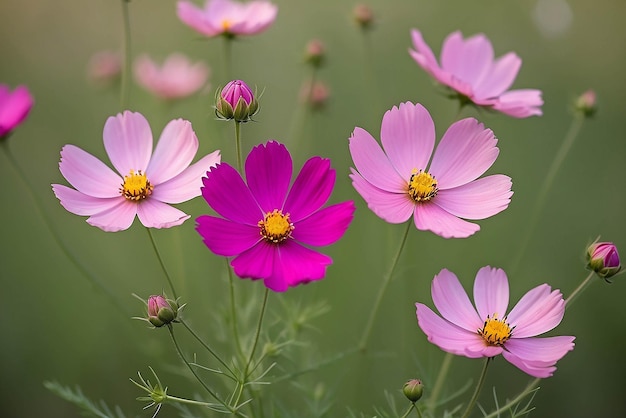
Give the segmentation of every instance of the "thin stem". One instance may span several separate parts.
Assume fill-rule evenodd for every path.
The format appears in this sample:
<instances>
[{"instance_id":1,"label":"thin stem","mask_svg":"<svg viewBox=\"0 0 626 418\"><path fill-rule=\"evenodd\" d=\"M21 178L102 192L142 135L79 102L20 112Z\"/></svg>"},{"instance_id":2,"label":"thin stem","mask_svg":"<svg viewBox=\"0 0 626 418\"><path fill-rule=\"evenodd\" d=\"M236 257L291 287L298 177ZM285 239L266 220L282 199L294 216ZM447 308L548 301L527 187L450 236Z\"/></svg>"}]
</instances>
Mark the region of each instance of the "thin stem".
<instances>
[{"instance_id":1,"label":"thin stem","mask_svg":"<svg viewBox=\"0 0 626 418\"><path fill-rule=\"evenodd\" d=\"M581 284L571 293L565 301L565 308L569 307L580 293L582 293L591 282L595 275L595 272L591 271Z\"/></svg>"},{"instance_id":2,"label":"thin stem","mask_svg":"<svg viewBox=\"0 0 626 418\"><path fill-rule=\"evenodd\" d=\"M437 378L433 387L432 394L429 398L430 409L433 415L435 414L436 406L439 397L448 372L453 359L454 355L450 353L446 353L438 374Z\"/></svg>"},{"instance_id":3,"label":"thin stem","mask_svg":"<svg viewBox=\"0 0 626 418\"><path fill-rule=\"evenodd\" d=\"M542 183L542 187L539 192L529 220L525 229L525 233L520 245L517 255L512 264L510 271L514 274L523 258L533 233L536 227L541 212L545 204L548 193L551 188L557 173L573 144L575 139L580 131L584 119L580 114L576 114L573 119L568 132L563 141L560 148L557 152L546 176Z\"/></svg>"},{"instance_id":4,"label":"thin stem","mask_svg":"<svg viewBox=\"0 0 626 418\"><path fill-rule=\"evenodd\" d=\"M252 362L258 343L261 331L262 325L263 320L266 309L269 293L269 289L266 287L265 291L261 309L260 311L259 318L255 334L253 345L248 358L244 371L244 380L247 380L249 368Z\"/></svg>"},{"instance_id":5,"label":"thin stem","mask_svg":"<svg viewBox=\"0 0 626 418\"><path fill-rule=\"evenodd\" d=\"M126 110L129 104L130 88L131 58L131 40L130 25L129 6L130 0L121 0L122 5L123 27L123 60L124 60L122 69L121 82L120 105L122 110Z\"/></svg>"},{"instance_id":6,"label":"thin stem","mask_svg":"<svg viewBox=\"0 0 626 418\"><path fill-rule=\"evenodd\" d=\"M504 405L495 411L484 417L485 418L494 418L499 417L502 413L507 411L525 398L531 392L536 388L541 380L540 378L536 378L531 382L529 384L517 397L508 402Z\"/></svg>"},{"instance_id":7,"label":"thin stem","mask_svg":"<svg viewBox=\"0 0 626 418\"><path fill-rule=\"evenodd\" d=\"M301 370L287 374L283 376L277 378L272 382L277 383L286 380L293 380L294 378L316 370L322 367L333 363L344 358L345 357L350 354L357 352L358 351L357 347L352 349L344 352L339 353L334 356L323 361Z\"/></svg>"},{"instance_id":8,"label":"thin stem","mask_svg":"<svg viewBox=\"0 0 626 418\"><path fill-rule=\"evenodd\" d=\"M190 326L183 320L179 318L178 322L182 324L200 344L217 360L228 370L234 378L235 374L229 366L208 344L204 342Z\"/></svg>"},{"instance_id":9,"label":"thin stem","mask_svg":"<svg viewBox=\"0 0 626 418\"><path fill-rule=\"evenodd\" d=\"M240 338L239 336L238 327L236 307L236 301L234 289L234 277L232 269L229 263L228 258L225 258L227 271L228 272L230 288L230 305L231 311L232 329L236 347L238 354L243 361L244 356Z\"/></svg>"},{"instance_id":10,"label":"thin stem","mask_svg":"<svg viewBox=\"0 0 626 418\"><path fill-rule=\"evenodd\" d=\"M401 418L405 418L408 417L411 412L415 407L416 410L416 406L414 402L412 402L410 406L407 410L402 416Z\"/></svg>"},{"instance_id":11,"label":"thin stem","mask_svg":"<svg viewBox=\"0 0 626 418\"><path fill-rule=\"evenodd\" d=\"M164 263L163 259L157 246L150 228L146 227L146 229L150 238L151 243L155 252L160 265L164 273L169 285L173 296L176 300L178 297L174 287L173 282L167 269Z\"/></svg>"},{"instance_id":12,"label":"thin stem","mask_svg":"<svg viewBox=\"0 0 626 418\"><path fill-rule=\"evenodd\" d=\"M390 282L399 260L401 254L406 243L409 231L412 223L409 220L397 251L394 257L390 268L387 274L384 278L372 309L368 320L364 329L364 331L358 347L361 352L365 352L368 340L372 330L374 321L380 306L383 297Z\"/></svg>"},{"instance_id":13,"label":"thin stem","mask_svg":"<svg viewBox=\"0 0 626 418\"><path fill-rule=\"evenodd\" d=\"M242 160L241 141L241 137L240 128L241 122L236 121L234 122L235 126L235 138L236 142L237 164L238 173L243 174L242 168L243 168Z\"/></svg>"},{"instance_id":14,"label":"thin stem","mask_svg":"<svg viewBox=\"0 0 626 418\"><path fill-rule=\"evenodd\" d=\"M168 401L172 401L180 403L188 404L198 406L204 407L208 407L212 406L210 403L192 400L189 399L176 397L168 394L166 396L166 400Z\"/></svg>"},{"instance_id":15,"label":"thin stem","mask_svg":"<svg viewBox=\"0 0 626 418\"><path fill-rule=\"evenodd\" d=\"M488 357L485 361L479 380L476 386L475 390L469 403L462 417L463 418L468 418L478 398L485 381L486 376L489 363L492 358Z\"/></svg>"},{"instance_id":16,"label":"thin stem","mask_svg":"<svg viewBox=\"0 0 626 418\"><path fill-rule=\"evenodd\" d=\"M225 34L224 39L224 58L223 63L224 67L224 80L231 80L233 76L232 73L232 37Z\"/></svg>"}]
</instances>

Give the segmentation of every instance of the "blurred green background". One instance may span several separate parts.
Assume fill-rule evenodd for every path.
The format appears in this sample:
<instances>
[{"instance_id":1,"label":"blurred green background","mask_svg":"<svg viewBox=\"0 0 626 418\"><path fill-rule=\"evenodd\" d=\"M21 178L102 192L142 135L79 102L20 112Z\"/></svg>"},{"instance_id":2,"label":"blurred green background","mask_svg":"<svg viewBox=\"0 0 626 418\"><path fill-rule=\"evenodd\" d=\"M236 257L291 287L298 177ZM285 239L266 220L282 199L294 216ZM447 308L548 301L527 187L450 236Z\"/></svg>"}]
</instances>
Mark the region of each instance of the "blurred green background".
<instances>
[{"instance_id":1,"label":"blurred green background","mask_svg":"<svg viewBox=\"0 0 626 418\"><path fill-rule=\"evenodd\" d=\"M407 379L420 376L429 388L444 354L429 343L415 322L414 302L431 304L430 281L443 268L449 268L470 290L476 271L485 264L503 268L509 273L512 305L533 286L546 282L568 295L585 277L583 250L598 236L616 243L626 256L626 169L626 82L626 26L626 4L623 0L435 1L381 0L366 2L375 10L376 26L365 39L350 17L355 1L274 0L280 10L275 24L261 35L236 41L233 46L233 75L224 75L222 39L204 39L177 20L174 1L133 0L130 5L133 57L145 52L159 60L177 50L212 66L211 91L171 105L162 104L133 84L130 108L148 117L156 140L167 120L180 117L190 120L201 142L199 155L221 148L224 161L235 163L231 124L215 121L212 108L214 87L238 77L264 91L257 122L243 126L244 151L271 138L290 146L297 168L313 154L331 158L338 175L333 201L354 199L358 207L354 222L342 241L324 251L335 258L326 280L270 296L272 326L281 328L280 306L291 303L309 306L325 300L331 311L313 320L315 329L306 333L320 359L355 346L404 227L387 224L370 212L349 182L350 157L346 141L356 125L369 130L377 139L383 112L403 101L421 102L432 112L439 138L457 114L456 105L442 96L428 75L408 56L410 28L419 28L438 57L444 36L459 28L466 36L482 32L491 39L497 56L513 50L524 60L514 88L541 88L545 102L543 116L520 120L469 109L462 116L476 116L499 137L500 157L489 172L511 175L515 194L508 210L480 223L482 230L470 239L450 240L412 229L398 271L383 301L367 359L352 358L296 379L306 393L325 393L332 406L326 417L346 416L350 410L374 417L374 406L386 407L385 390L404 406L399 390ZM105 159L101 131L106 118L119 112L119 88L98 89L86 81L86 65L95 51L120 49L122 37L121 1L111 0L0 1L0 83L27 85L37 100L28 120L12 136L9 146L67 247L80 258L111 292L111 297L82 276L59 250L26 189L3 155L1 159L0 262L2 321L0 373L0 417L75 417L79 411L42 387L45 379L80 386L89 397L122 407L129 416L151 416L135 398L142 394L127 379L154 366L173 394L193 397L199 389L190 385L164 330L152 330L129 317L143 315L143 306L130 294L151 295L167 287L145 230L137 221L128 231L106 234L64 210L51 192L50 183L66 183L58 171L59 150L69 142ZM576 349L559 362L555 376L542 382L532 417L626 417L625 387L626 313L624 278L619 276L611 286L597 280L568 312L552 335L576 335ZM227 296L224 261L205 249L190 220L178 228L153 232L187 306L186 316L197 330L220 347L225 347L219 330ZM589 87L598 92L599 113L586 122L555 181L519 269L509 271L528 225L535 198L572 119L571 102ZM305 115L297 102L300 86L311 73L303 61L305 44L316 37L328 48L328 62L318 75L330 87L332 97L323 111ZM532 379L499 357L491 368L480 404L493 410L491 388L495 386L501 399L514 395ZM451 394L479 375L481 361L455 358L446 390ZM295 382L283 382L268 390L299 416L317 416L314 406L297 403ZM179 206L194 217L210 211L200 198ZM261 282L237 281L237 292L242 296L261 289ZM176 411L166 405L160 416L175 416Z\"/></svg>"}]
</instances>

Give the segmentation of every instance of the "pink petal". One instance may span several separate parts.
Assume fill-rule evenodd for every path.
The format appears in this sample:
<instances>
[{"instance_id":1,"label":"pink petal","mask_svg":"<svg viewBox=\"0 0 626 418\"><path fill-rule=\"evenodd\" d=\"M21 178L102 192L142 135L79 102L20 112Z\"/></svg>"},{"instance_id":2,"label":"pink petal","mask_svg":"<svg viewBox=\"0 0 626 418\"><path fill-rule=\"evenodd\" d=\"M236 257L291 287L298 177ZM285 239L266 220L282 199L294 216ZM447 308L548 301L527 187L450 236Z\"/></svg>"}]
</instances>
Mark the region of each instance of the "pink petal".
<instances>
[{"instance_id":1,"label":"pink petal","mask_svg":"<svg viewBox=\"0 0 626 418\"><path fill-rule=\"evenodd\" d=\"M59 165L59 169L68 182L80 192L93 197L100 198L111 198L121 196L120 189L123 183L123 179L97 158L77 147L72 145L65 145L61 151L61 159Z\"/></svg>"},{"instance_id":2,"label":"pink petal","mask_svg":"<svg viewBox=\"0 0 626 418\"><path fill-rule=\"evenodd\" d=\"M0 85L2 92L0 92L0 137L4 136L22 122L28 115L33 105L34 101L28 89L24 86L17 86L11 93L8 86Z\"/></svg>"},{"instance_id":3,"label":"pink petal","mask_svg":"<svg viewBox=\"0 0 626 418\"><path fill-rule=\"evenodd\" d=\"M486 320L487 316L494 317L494 315L499 319L503 319L507 314L509 298L509 287L506 273L501 269L492 268L488 266L480 269L477 274L474 284L474 299L478 313L481 319Z\"/></svg>"},{"instance_id":4,"label":"pink petal","mask_svg":"<svg viewBox=\"0 0 626 418\"><path fill-rule=\"evenodd\" d=\"M87 223L91 225L99 228L107 232L115 232L128 229L132 224L137 213L137 209L138 205L125 199L120 199L119 204L104 211L93 215L86 220Z\"/></svg>"},{"instance_id":5,"label":"pink petal","mask_svg":"<svg viewBox=\"0 0 626 418\"><path fill-rule=\"evenodd\" d=\"M440 314L448 321L457 326L474 333L482 327L484 321L478 315L471 303L467 294L455 274L444 268L439 274L435 276L432 283L431 290L433 301Z\"/></svg>"},{"instance_id":6,"label":"pink petal","mask_svg":"<svg viewBox=\"0 0 626 418\"><path fill-rule=\"evenodd\" d=\"M87 195L66 186L53 183L52 188L55 195L59 200L62 206L68 211L74 214L82 216L89 216L109 210L118 205L124 198L118 195L117 197L111 198L98 198Z\"/></svg>"},{"instance_id":7,"label":"pink petal","mask_svg":"<svg viewBox=\"0 0 626 418\"><path fill-rule=\"evenodd\" d=\"M311 246L324 246L332 244L341 238L352 221L355 208L354 202L349 201L329 206L296 223L292 235L295 240Z\"/></svg>"},{"instance_id":8,"label":"pink petal","mask_svg":"<svg viewBox=\"0 0 626 418\"><path fill-rule=\"evenodd\" d=\"M292 287L312 281L323 279L326 273L326 268L332 264L332 258L328 256L302 246L292 240L288 240L278 245L277 251L278 259L275 258L274 269L272 276L265 279L265 285L273 290L282 286L282 283L286 283L288 287Z\"/></svg>"},{"instance_id":9,"label":"pink petal","mask_svg":"<svg viewBox=\"0 0 626 418\"><path fill-rule=\"evenodd\" d=\"M414 221L418 230L429 230L436 234L446 238L465 238L470 236L481 229L479 225L465 221L447 212L435 204L431 202L428 203L415 205L414 216Z\"/></svg>"},{"instance_id":10,"label":"pink petal","mask_svg":"<svg viewBox=\"0 0 626 418\"><path fill-rule=\"evenodd\" d=\"M471 37L466 40L463 40L461 33L457 31L449 35L444 42L441 54L441 66L443 70L452 74L457 78L471 85L473 91L478 82L490 71L494 56L493 48L490 42L484 35L480 34Z\"/></svg>"},{"instance_id":11,"label":"pink petal","mask_svg":"<svg viewBox=\"0 0 626 418\"><path fill-rule=\"evenodd\" d=\"M451 125L444 135L435 152L429 171L438 181L438 186L440 190L450 189L473 181L485 172L495 161L498 155L497 140L490 129L485 129L483 125L473 118L466 118Z\"/></svg>"},{"instance_id":12,"label":"pink petal","mask_svg":"<svg viewBox=\"0 0 626 418\"><path fill-rule=\"evenodd\" d=\"M137 214L141 222L145 227L158 229L171 227L180 225L191 216L167 204L154 199L150 199L148 198L138 203Z\"/></svg>"},{"instance_id":13,"label":"pink petal","mask_svg":"<svg viewBox=\"0 0 626 418\"><path fill-rule=\"evenodd\" d=\"M220 163L215 168L211 168L206 177L202 179L204 187L201 190L203 196L211 208L223 217L238 223L242 223L252 226L257 226L259 221L264 218L264 214L239 174L235 169L226 163Z\"/></svg>"},{"instance_id":14,"label":"pink petal","mask_svg":"<svg viewBox=\"0 0 626 418\"><path fill-rule=\"evenodd\" d=\"M103 133L104 145L107 153L113 165L119 173L125 176L132 170L136 171L140 170L145 172L151 157L153 142L152 133L149 125L143 114L126 111L114 117L109 117L106 122Z\"/></svg>"},{"instance_id":15,"label":"pink petal","mask_svg":"<svg viewBox=\"0 0 626 418\"><path fill-rule=\"evenodd\" d=\"M412 28L411 33L411 37L415 51L409 50L410 54L417 63L425 70L438 80L437 74L441 73L441 70L437 61L437 60L428 44L424 40L420 31Z\"/></svg>"},{"instance_id":16,"label":"pink petal","mask_svg":"<svg viewBox=\"0 0 626 418\"><path fill-rule=\"evenodd\" d=\"M253 195L265 213L273 211L275 209L282 209L292 176L292 162L291 157L287 149L284 145L274 141L270 141L263 145L259 145L253 148L246 159L245 166L246 178L248 186Z\"/></svg>"},{"instance_id":17,"label":"pink petal","mask_svg":"<svg viewBox=\"0 0 626 418\"><path fill-rule=\"evenodd\" d=\"M439 191L433 202L455 216L467 219L484 219L494 215L504 210L508 207L513 193L511 190L512 183L509 177L502 175L493 175L487 177L481 178L461 186L449 189Z\"/></svg>"},{"instance_id":18,"label":"pink petal","mask_svg":"<svg viewBox=\"0 0 626 418\"><path fill-rule=\"evenodd\" d=\"M184 202L200 195L202 184L202 176L213 167L220 163L220 152L219 150L207 155L200 160L188 167L180 174L164 183L160 184L154 188L151 198L167 203L174 204Z\"/></svg>"},{"instance_id":19,"label":"pink petal","mask_svg":"<svg viewBox=\"0 0 626 418\"><path fill-rule=\"evenodd\" d=\"M513 117L520 118L524 118L535 115L541 116L542 114L541 106L543 105L543 100L541 96L542 92L540 90L528 89L524 89L520 90L514 90L504 93L498 98L498 102L492 106L494 109Z\"/></svg>"},{"instance_id":20,"label":"pink petal","mask_svg":"<svg viewBox=\"0 0 626 418\"><path fill-rule=\"evenodd\" d=\"M401 192L406 191L409 178L404 178L395 169L381 148L373 137L366 131L357 127L350 138L349 143L350 152L354 163L361 176L374 186L385 191L392 192Z\"/></svg>"},{"instance_id":21,"label":"pink petal","mask_svg":"<svg viewBox=\"0 0 626 418\"><path fill-rule=\"evenodd\" d=\"M512 339L506 342L506 351L502 352L505 359L528 374L536 377L543 378L550 377L556 369L555 364L559 360L568 352L574 349L573 341L575 337L565 336L559 336L557 337L540 338Z\"/></svg>"},{"instance_id":22,"label":"pink petal","mask_svg":"<svg viewBox=\"0 0 626 418\"><path fill-rule=\"evenodd\" d=\"M433 121L429 113L422 105L405 102L387 111L383 118L381 129L381 141L386 153L396 170L407 182L410 178L413 170L425 170L432 154L435 141L435 130Z\"/></svg>"},{"instance_id":23,"label":"pink petal","mask_svg":"<svg viewBox=\"0 0 626 418\"><path fill-rule=\"evenodd\" d=\"M262 238L258 227L251 226L233 222L228 220L206 215L196 218L196 229L202 237L205 244L212 252L218 255L229 257L238 255L256 245Z\"/></svg>"},{"instance_id":24,"label":"pink petal","mask_svg":"<svg viewBox=\"0 0 626 418\"><path fill-rule=\"evenodd\" d=\"M561 292L558 290L551 291L550 285L544 284L532 289L524 295L511 311L508 316L509 323L516 327L513 333L514 338L521 338L530 337L541 334L550 330L557 326L561 321L563 317L565 309L565 304Z\"/></svg>"},{"instance_id":25,"label":"pink petal","mask_svg":"<svg viewBox=\"0 0 626 418\"><path fill-rule=\"evenodd\" d=\"M197 138L190 122L181 119L177 119L169 122L164 129L158 143L153 155L146 170L146 174L151 183L156 186L173 178L187 168L195 156L199 146Z\"/></svg>"},{"instance_id":26,"label":"pink petal","mask_svg":"<svg viewBox=\"0 0 626 418\"><path fill-rule=\"evenodd\" d=\"M297 222L313 213L326 203L332 192L335 182L336 174L335 170L330 168L330 160L317 157L313 157L306 162L297 177L288 195L284 205L284 211L290 213L292 222Z\"/></svg>"},{"instance_id":27,"label":"pink petal","mask_svg":"<svg viewBox=\"0 0 626 418\"><path fill-rule=\"evenodd\" d=\"M236 275L242 278L250 278L254 280L263 279L270 277L274 269L275 258L277 258L277 246L262 240L255 245L240 254L230 262ZM270 288L275 291L283 291L287 289L286 283L277 283L275 288Z\"/></svg>"},{"instance_id":28,"label":"pink petal","mask_svg":"<svg viewBox=\"0 0 626 418\"><path fill-rule=\"evenodd\" d=\"M494 98L499 96L504 92L511 87L518 73L522 63L520 58L514 53L510 52L499 58L494 62L491 69L486 76L483 77L479 84L475 86L475 95L480 98Z\"/></svg>"},{"instance_id":29,"label":"pink petal","mask_svg":"<svg viewBox=\"0 0 626 418\"><path fill-rule=\"evenodd\" d=\"M414 212L415 204L408 195L408 192L402 193L394 193L379 189L371 184L352 168L352 173L350 177L355 190L361 195L368 205L369 209L373 211L378 216L387 222L395 224L407 221Z\"/></svg>"},{"instance_id":30,"label":"pink petal","mask_svg":"<svg viewBox=\"0 0 626 418\"><path fill-rule=\"evenodd\" d=\"M209 37L217 36L222 33L222 28L217 28L212 25L205 19L204 10L199 8L189 1L180 0L177 4L177 15L181 21L202 34Z\"/></svg>"},{"instance_id":31,"label":"pink petal","mask_svg":"<svg viewBox=\"0 0 626 418\"><path fill-rule=\"evenodd\" d=\"M267 1L254 1L246 4L245 19L245 27L237 32L233 29L233 32L242 35L254 35L268 28L274 21L278 11L278 7Z\"/></svg>"}]
</instances>

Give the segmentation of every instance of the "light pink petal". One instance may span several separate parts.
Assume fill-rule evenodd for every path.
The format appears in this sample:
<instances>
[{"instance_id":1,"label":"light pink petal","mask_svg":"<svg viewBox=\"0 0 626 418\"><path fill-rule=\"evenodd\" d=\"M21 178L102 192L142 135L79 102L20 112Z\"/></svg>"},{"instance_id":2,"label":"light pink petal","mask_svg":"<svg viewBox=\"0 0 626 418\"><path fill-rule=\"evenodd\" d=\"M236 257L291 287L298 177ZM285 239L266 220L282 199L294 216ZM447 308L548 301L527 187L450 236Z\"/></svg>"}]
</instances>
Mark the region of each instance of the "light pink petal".
<instances>
[{"instance_id":1,"label":"light pink petal","mask_svg":"<svg viewBox=\"0 0 626 418\"><path fill-rule=\"evenodd\" d=\"M519 90L514 90L504 93L499 97L497 102L493 106L494 109L513 117L520 118L525 118L535 115L539 116L543 114L541 108L543 104L543 100L541 96L542 92L540 90L528 89L523 89Z\"/></svg>"},{"instance_id":2,"label":"light pink petal","mask_svg":"<svg viewBox=\"0 0 626 418\"><path fill-rule=\"evenodd\" d=\"M146 170L146 175L153 185L158 185L175 177L188 167L195 156L199 145L197 138L190 122L182 119L177 119L169 122L164 129L162 133L153 155Z\"/></svg>"},{"instance_id":3,"label":"light pink petal","mask_svg":"<svg viewBox=\"0 0 626 418\"><path fill-rule=\"evenodd\" d=\"M507 360L526 373L535 377L543 378L551 376L556 369L555 364L559 360L568 352L573 350L575 337L567 336L559 336L555 337L539 338L512 339L506 342L506 350L502 354Z\"/></svg>"},{"instance_id":4,"label":"light pink petal","mask_svg":"<svg viewBox=\"0 0 626 418\"><path fill-rule=\"evenodd\" d=\"M93 215L86 220L87 223L91 225L99 228L107 232L115 232L128 229L132 224L137 213L137 209L138 205L125 199L120 199L119 204L104 211Z\"/></svg>"},{"instance_id":5,"label":"light pink petal","mask_svg":"<svg viewBox=\"0 0 626 418\"><path fill-rule=\"evenodd\" d=\"M328 256L304 247L292 240L287 240L279 245L277 250L278 260L275 259L273 272L271 277L265 278L265 285L271 289L274 290L282 287L282 283L286 283L288 287L292 287L312 281L323 279L326 273L326 268L332 264L332 258Z\"/></svg>"},{"instance_id":6,"label":"light pink petal","mask_svg":"<svg viewBox=\"0 0 626 418\"><path fill-rule=\"evenodd\" d=\"M196 218L196 229L202 237L205 244L212 252L218 255L229 257L238 255L256 245L262 238L259 231L259 227L250 226L229 221L224 219L206 215Z\"/></svg>"},{"instance_id":7,"label":"light pink petal","mask_svg":"<svg viewBox=\"0 0 626 418\"><path fill-rule=\"evenodd\" d=\"M408 195L408 193L394 193L382 190L374 186L362 177L359 173L352 169L352 173L350 177L355 190L361 195L366 202L369 208L378 216L387 222L395 224L407 221L413 213L415 204Z\"/></svg>"},{"instance_id":8,"label":"light pink petal","mask_svg":"<svg viewBox=\"0 0 626 418\"><path fill-rule=\"evenodd\" d=\"M77 147L72 145L65 145L61 151L61 159L59 165L60 172L72 186L82 193L97 198L111 198L121 196L120 189L123 183L123 179L97 158Z\"/></svg>"},{"instance_id":9,"label":"light pink petal","mask_svg":"<svg viewBox=\"0 0 626 418\"><path fill-rule=\"evenodd\" d=\"M508 320L511 325L516 327L512 334L516 338L522 338L535 336L546 332L557 326L561 321L563 317L565 309L565 304L561 292L557 290L552 291L548 284L543 284L532 289L524 295L511 311L508 316Z\"/></svg>"},{"instance_id":10,"label":"light pink petal","mask_svg":"<svg viewBox=\"0 0 626 418\"><path fill-rule=\"evenodd\" d=\"M465 221L449 213L440 207L431 202L428 203L415 205L414 216L414 221L418 230L429 230L436 234L446 238L465 238L470 236L480 230L480 226L476 224Z\"/></svg>"},{"instance_id":11,"label":"light pink petal","mask_svg":"<svg viewBox=\"0 0 626 418\"><path fill-rule=\"evenodd\" d=\"M278 11L278 7L267 1L254 1L246 4L245 17L245 26L237 31L233 28L233 33L244 35L251 35L256 34L268 28L274 21Z\"/></svg>"},{"instance_id":12,"label":"light pink petal","mask_svg":"<svg viewBox=\"0 0 626 418\"><path fill-rule=\"evenodd\" d=\"M213 26L205 17L204 10L198 7L192 2L182 0L184 1L178 1L177 6L177 15L181 21L200 33L210 37L216 36L222 33L222 28Z\"/></svg>"},{"instance_id":13,"label":"light pink petal","mask_svg":"<svg viewBox=\"0 0 626 418\"><path fill-rule=\"evenodd\" d=\"M52 188L55 195L59 200L62 206L68 211L74 214L82 216L89 216L109 210L120 203L124 198L120 195L113 198L98 198L87 195L66 186L53 183Z\"/></svg>"},{"instance_id":14,"label":"light pink petal","mask_svg":"<svg viewBox=\"0 0 626 418\"><path fill-rule=\"evenodd\" d=\"M202 178L210 169L220 163L220 152L219 150L207 155L187 168L180 174L164 183L160 184L154 188L151 198L167 203L172 204L181 203L201 195Z\"/></svg>"},{"instance_id":15,"label":"light pink petal","mask_svg":"<svg viewBox=\"0 0 626 418\"><path fill-rule=\"evenodd\" d=\"M397 193L408 191L407 187L409 178L403 178L395 169L386 155L373 137L366 131L357 127L350 138L349 143L349 147L352 158L356 168L362 177L374 186L385 191Z\"/></svg>"},{"instance_id":16,"label":"light pink petal","mask_svg":"<svg viewBox=\"0 0 626 418\"><path fill-rule=\"evenodd\" d=\"M424 40L420 31L412 28L411 33L411 37L415 51L409 50L410 54L417 63L425 70L434 77L438 78L436 74L441 72L438 62L431 49L428 44Z\"/></svg>"},{"instance_id":17,"label":"light pink petal","mask_svg":"<svg viewBox=\"0 0 626 418\"><path fill-rule=\"evenodd\" d=\"M335 170L330 167L330 160L317 157L313 157L306 162L297 177L288 195L284 205L284 211L290 213L292 222L297 222L316 211L326 203L332 192L335 182L336 174Z\"/></svg>"},{"instance_id":18,"label":"light pink petal","mask_svg":"<svg viewBox=\"0 0 626 418\"><path fill-rule=\"evenodd\" d=\"M250 278L254 280L263 279L270 277L274 269L275 260L278 246L270 244L261 239L258 243L242 253L231 261L231 265L236 275L241 278ZM275 287L270 289L277 291L283 291L287 289L286 283L277 283Z\"/></svg>"},{"instance_id":19,"label":"light pink petal","mask_svg":"<svg viewBox=\"0 0 626 418\"><path fill-rule=\"evenodd\" d=\"M296 223L292 235L295 240L311 246L324 246L332 244L342 237L352 220L355 209L354 202L349 201L329 206Z\"/></svg>"},{"instance_id":20,"label":"light pink petal","mask_svg":"<svg viewBox=\"0 0 626 418\"><path fill-rule=\"evenodd\" d=\"M180 225L191 216L167 204L154 199L148 198L137 204L137 214L141 222L145 227L158 229L171 227Z\"/></svg>"},{"instance_id":21,"label":"light pink petal","mask_svg":"<svg viewBox=\"0 0 626 418\"><path fill-rule=\"evenodd\" d=\"M455 274L444 268L439 274L434 277L431 288L432 297L435 306L443 318L457 326L474 333L483 326L484 319L479 317L468 296Z\"/></svg>"},{"instance_id":22,"label":"light pink petal","mask_svg":"<svg viewBox=\"0 0 626 418\"><path fill-rule=\"evenodd\" d=\"M491 69L480 81L475 87L475 95L480 98L494 98L499 96L504 92L511 87L518 73L522 63L520 58L515 53L511 52L499 58L494 62Z\"/></svg>"},{"instance_id":23,"label":"light pink petal","mask_svg":"<svg viewBox=\"0 0 626 418\"><path fill-rule=\"evenodd\" d=\"M462 218L475 220L488 218L506 209L510 203L513 193L511 190L512 183L509 177L502 175L493 175L478 179L469 183L452 189L440 190L433 201L448 212L454 215Z\"/></svg>"},{"instance_id":24,"label":"light pink petal","mask_svg":"<svg viewBox=\"0 0 626 418\"><path fill-rule=\"evenodd\" d=\"M509 298L509 287L506 273L501 269L492 268L487 266L480 269L477 274L475 279L473 293L477 311L480 317L484 321L489 315L492 319L495 315L499 319L504 318L507 314Z\"/></svg>"},{"instance_id":25,"label":"light pink petal","mask_svg":"<svg viewBox=\"0 0 626 418\"><path fill-rule=\"evenodd\" d=\"M428 111L420 104L413 105L410 101L394 107L386 112L383 118L380 135L382 144L389 159L397 171L407 182L410 178L413 170L426 170L429 161L432 154L435 141L435 132L434 123Z\"/></svg>"},{"instance_id":26,"label":"light pink petal","mask_svg":"<svg viewBox=\"0 0 626 418\"><path fill-rule=\"evenodd\" d=\"M452 74L457 78L471 85L473 89L480 80L490 71L494 56L493 48L489 40L482 34L475 35L464 41L461 33L457 31L449 35L444 41L441 54L441 66L443 70Z\"/></svg>"},{"instance_id":27,"label":"light pink petal","mask_svg":"<svg viewBox=\"0 0 626 418\"><path fill-rule=\"evenodd\" d=\"M284 145L274 141L270 141L263 145L259 145L253 148L246 159L245 166L246 178L248 186L253 195L265 213L278 209L282 210L291 180L292 172L292 160L289 152Z\"/></svg>"},{"instance_id":28,"label":"light pink petal","mask_svg":"<svg viewBox=\"0 0 626 418\"><path fill-rule=\"evenodd\" d=\"M106 122L103 133L104 145L107 153L113 165L122 176L128 175L131 170L146 172L151 156L153 143L152 133L149 125L143 114L125 111L114 117L109 117Z\"/></svg>"},{"instance_id":29,"label":"light pink petal","mask_svg":"<svg viewBox=\"0 0 626 418\"><path fill-rule=\"evenodd\" d=\"M466 118L451 125L444 135L435 152L429 171L438 181L438 186L440 190L450 189L473 181L485 172L495 161L498 155L497 140L490 129L485 129L483 125L473 118Z\"/></svg>"}]
</instances>

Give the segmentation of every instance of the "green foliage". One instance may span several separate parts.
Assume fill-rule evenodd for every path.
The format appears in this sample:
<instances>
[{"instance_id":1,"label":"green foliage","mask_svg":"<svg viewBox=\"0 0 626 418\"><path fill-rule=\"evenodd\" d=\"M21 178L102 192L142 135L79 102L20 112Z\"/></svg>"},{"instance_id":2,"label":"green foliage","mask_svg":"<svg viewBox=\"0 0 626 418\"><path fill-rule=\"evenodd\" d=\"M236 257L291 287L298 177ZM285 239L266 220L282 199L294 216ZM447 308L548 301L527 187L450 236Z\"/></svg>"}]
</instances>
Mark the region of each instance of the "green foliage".
<instances>
[{"instance_id":1,"label":"green foliage","mask_svg":"<svg viewBox=\"0 0 626 418\"><path fill-rule=\"evenodd\" d=\"M118 406L114 407L114 411L101 399L97 404L85 396L78 385L74 390L55 381L45 381L44 386L49 390L58 396L73 404L80 409L82 415L89 417L106 418L126 418L126 416Z\"/></svg>"}]
</instances>

